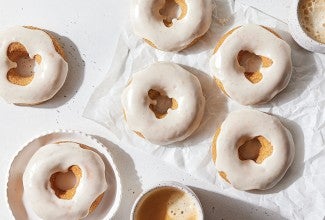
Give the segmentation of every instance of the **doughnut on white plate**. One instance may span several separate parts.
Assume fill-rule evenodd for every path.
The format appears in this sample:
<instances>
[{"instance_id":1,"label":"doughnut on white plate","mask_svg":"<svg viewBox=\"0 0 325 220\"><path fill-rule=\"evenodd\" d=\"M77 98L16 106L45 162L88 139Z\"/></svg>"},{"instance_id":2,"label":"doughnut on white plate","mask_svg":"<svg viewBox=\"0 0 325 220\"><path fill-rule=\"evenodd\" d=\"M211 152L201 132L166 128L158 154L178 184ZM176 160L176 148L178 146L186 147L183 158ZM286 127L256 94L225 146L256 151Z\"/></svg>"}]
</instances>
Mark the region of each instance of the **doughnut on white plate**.
<instances>
[{"instance_id":1,"label":"doughnut on white plate","mask_svg":"<svg viewBox=\"0 0 325 220\"><path fill-rule=\"evenodd\" d=\"M31 219L36 220L40 219L34 212L32 208L28 204L24 195L23 182L22 180L25 169L29 161L38 149L48 144L65 141L75 142L89 146L101 157L105 165L105 174L108 188L105 192L102 200L94 212L91 213L86 217L82 219L87 220L109 219L113 217L118 209L121 201L122 188L119 173L113 160L111 155L101 143L91 136L81 132L68 130L57 130L55 131L45 133L35 138L23 146L20 151L13 160L9 171L7 187L7 198L8 205L15 219L22 219L27 220Z\"/></svg>"}]
</instances>

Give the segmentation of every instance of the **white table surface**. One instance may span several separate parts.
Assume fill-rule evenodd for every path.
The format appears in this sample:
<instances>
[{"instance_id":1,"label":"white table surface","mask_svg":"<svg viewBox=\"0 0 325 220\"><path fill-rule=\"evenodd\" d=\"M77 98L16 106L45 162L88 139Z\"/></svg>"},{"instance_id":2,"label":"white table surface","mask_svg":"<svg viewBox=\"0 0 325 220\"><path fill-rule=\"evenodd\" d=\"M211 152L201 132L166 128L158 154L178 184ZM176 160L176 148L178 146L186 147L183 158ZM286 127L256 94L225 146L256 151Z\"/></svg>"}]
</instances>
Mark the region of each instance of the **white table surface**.
<instances>
[{"instance_id":1,"label":"white table surface","mask_svg":"<svg viewBox=\"0 0 325 220\"><path fill-rule=\"evenodd\" d=\"M121 173L124 194L121 205L114 219L128 219L131 207L136 197L141 191L158 182L171 180L181 182L192 187L201 200L204 210L206 219L282 219L281 215L262 207L257 207L244 201L235 200L217 193L215 186L196 179L190 175L133 149L132 146L123 146L123 150L112 144L107 140L115 141L105 128L80 116L93 90L103 79L108 70L114 53L121 28L128 20L129 0L98 0L92 1L68 0L64 1L32 0L26 1L14 0L6 1L2 0L0 8L0 30L15 25L32 25L50 30L61 36L60 42L64 44L66 52L69 58L70 72L63 89L51 100L41 105L34 107L19 107L0 101L1 144L0 149L0 219L14 219L6 205L6 190L7 174L12 160L23 144L35 136L45 131L57 129L71 129L78 130L95 135L106 145L111 145L110 149ZM287 21L290 0L239 0L235 3L244 3L255 7L282 20Z\"/></svg>"}]
</instances>

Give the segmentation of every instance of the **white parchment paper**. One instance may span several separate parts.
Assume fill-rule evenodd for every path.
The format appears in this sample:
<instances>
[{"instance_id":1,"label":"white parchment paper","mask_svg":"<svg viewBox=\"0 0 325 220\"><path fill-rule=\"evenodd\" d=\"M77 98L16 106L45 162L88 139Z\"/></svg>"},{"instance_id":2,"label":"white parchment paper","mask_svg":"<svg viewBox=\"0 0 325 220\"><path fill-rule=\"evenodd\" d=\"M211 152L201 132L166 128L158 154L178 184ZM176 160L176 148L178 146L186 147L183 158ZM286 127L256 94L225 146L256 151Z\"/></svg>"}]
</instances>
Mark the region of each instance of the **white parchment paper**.
<instances>
[{"instance_id":1,"label":"white parchment paper","mask_svg":"<svg viewBox=\"0 0 325 220\"><path fill-rule=\"evenodd\" d=\"M233 2L225 2L220 0L215 2L214 19L209 31L197 44L177 54L159 51L152 48L134 35L130 27L126 27L120 38L114 60L106 78L93 94L84 112L84 116L103 125L117 136L120 141L119 145L124 146L129 145L176 166L193 175L214 184L222 194L273 210L286 218L295 219L324 219L325 213L325 109L325 56L308 52L300 48L292 39L288 33L286 24L253 8L243 6L233 13ZM292 133L295 142L296 152L294 162L281 182L271 190L259 192L242 192L234 189L218 177L217 172L211 160L210 147L215 130L220 126L228 112L244 107L233 102L219 91L210 75L209 62L214 47L219 38L229 29L246 23L256 23L274 28L292 47L293 71L291 80L287 88L267 104L260 106L254 106L256 109L276 115ZM163 147L149 143L136 135L128 129L123 117L123 112L121 104L121 93L133 73L156 61L169 61L181 64L197 76L201 82L207 102L204 118L198 130L190 137L184 141Z\"/></svg>"}]
</instances>

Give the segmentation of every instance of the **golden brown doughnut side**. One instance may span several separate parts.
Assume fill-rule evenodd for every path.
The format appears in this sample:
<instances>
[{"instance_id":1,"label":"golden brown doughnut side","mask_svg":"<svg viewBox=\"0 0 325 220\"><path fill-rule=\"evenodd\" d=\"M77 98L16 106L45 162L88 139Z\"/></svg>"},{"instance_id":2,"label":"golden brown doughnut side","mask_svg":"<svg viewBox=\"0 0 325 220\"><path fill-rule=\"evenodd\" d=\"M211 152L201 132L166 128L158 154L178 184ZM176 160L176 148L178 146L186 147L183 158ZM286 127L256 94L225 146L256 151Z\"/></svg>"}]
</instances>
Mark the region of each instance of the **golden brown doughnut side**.
<instances>
[{"instance_id":1,"label":"golden brown doughnut side","mask_svg":"<svg viewBox=\"0 0 325 220\"><path fill-rule=\"evenodd\" d=\"M217 86L225 95L229 97L229 96L225 90L225 89L222 83L218 78L214 77L215 82Z\"/></svg>"},{"instance_id":2,"label":"golden brown doughnut side","mask_svg":"<svg viewBox=\"0 0 325 220\"><path fill-rule=\"evenodd\" d=\"M212 157L213 162L216 163L217 157L217 145L216 143L219 135L221 131L221 127L219 128L218 128L213 138L212 147L211 149ZM227 175L226 173L222 171L218 171L218 173L220 176L221 177L227 182L231 184L229 180L227 179Z\"/></svg>"},{"instance_id":3,"label":"golden brown doughnut side","mask_svg":"<svg viewBox=\"0 0 325 220\"><path fill-rule=\"evenodd\" d=\"M277 37L281 39L282 39L280 35L272 29L268 27L264 26L260 26L272 33Z\"/></svg>"},{"instance_id":4,"label":"golden brown doughnut side","mask_svg":"<svg viewBox=\"0 0 325 220\"><path fill-rule=\"evenodd\" d=\"M93 212L94 210L95 212L95 210L102 200L102 199L104 195L104 193L103 193L97 197L91 205L89 209L89 214ZM88 146L83 144L78 143L76 143L80 145L80 147L84 149L93 151L91 147Z\"/></svg>"},{"instance_id":5,"label":"golden brown doughnut side","mask_svg":"<svg viewBox=\"0 0 325 220\"><path fill-rule=\"evenodd\" d=\"M221 171L218 172L218 173L224 180L230 184L232 183L228 180L227 175L225 172Z\"/></svg>"},{"instance_id":6,"label":"golden brown doughnut side","mask_svg":"<svg viewBox=\"0 0 325 220\"><path fill-rule=\"evenodd\" d=\"M217 155L217 144L216 144L218 136L219 136L221 129L222 128L218 128L213 138L212 147L211 149L212 157L213 162L216 163Z\"/></svg>"},{"instance_id":7,"label":"golden brown doughnut side","mask_svg":"<svg viewBox=\"0 0 325 220\"><path fill-rule=\"evenodd\" d=\"M156 49L159 49L157 47L154 43L147 39L144 39L144 41L152 47Z\"/></svg>"},{"instance_id":8,"label":"golden brown doughnut side","mask_svg":"<svg viewBox=\"0 0 325 220\"><path fill-rule=\"evenodd\" d=\"M227 38L229 36L236 30L242 26L237 26L239 27L236 27L227 32L225 32L227 33L223 35L217 43L213 53L214 54L217 52L220 47L224 42Z\"/></svg>"},{"instance_id":9,"label":"golden brown doughnut side","mask_svg":"<svg viewBox=\"0 0 325 220\"><path fill-rule=\"evenodd\" d=\"M223 35L217 43L213 53L214 55L217 51L227 38L229 36L236 30L242 26L237 26L239 27L236 27L227 32ZM264 26L260 26L264 28L275 35L277 37L281 39L280 35L270 28Z\"/></svg>"},{"instance_id":10,"label":"golden brown doughnut side","mask_svg":"<svg viewBox=\"0 0 325 220\"><path fill-rule=\"evenodd\" d=\"M62 58L65 59L65 55L64 51L62 47L56 38L50 33L49 32L49 31L39 28L32 26L23 26L26 28L33 30L39 30L45 32L51 39L56 51L58 52L56 53L59 53Z\"/></svg>"},{"instance_id":11,"label":"golden brown doughnut side","mask_svg":"<svg viewBox=\"0 0 325 220\"><path fill-rule=\"evenodd\" d=\"M222 36L219 41L218 41L214 50L213 54L215 54L226 39L229 36L237 29L241 27L242 26L237 26L239 27L236 27L232 29ZM214 77L215 79L216 84L219 88L225 95L229 96L226 92L222 83L218 78Z\"/></svg>"},{"instance_id":12,"label":"golden brown doughnut side","mask_svg":"<svg viewBox=\"0 0 325 220\"><path fill-rule=\"evenodd\" d=\"M90 214L95 211L95 210L101 202L104 196L104 193L103 193L97 197L91 205L89 209L89 214Z\"/></svg>"},{"instance_id":13,"label":"golden brown doughnut side","mask_svg":"<svg viewBox=\"0 0 325 220\"><path fill-rule=\"evenodd\" d=\"M134 133L138 135L140 137L144 139L145 139L144 135L140 132L138 131L134 131Z\"/></svg>"},{"instance_id":14,"label":"golden brown doughnut side","mask_svg":"<svg viewBox=\"0 0 325 220\"><path fill-rule=\"evenodd\" d=\"M204 35L201 36L193 40L190 44L186 46L183 50L192 46L196 44ZM144 41L152 47L156 49L158 49L158 48L154 43L147 39L144 39Z\"/></svg>"},{"instance_id":15,"label":"golden brown doughnut side","mask_svg":"<svg viewBox=\"0 0 325 220\"><path fill-rule=\"evenodd\" d=\"M188 8L187 9L187 5L185 1L186 0L173 0L177 3L175 4L178 4L181 9L182 13L181 14L178 18L178 20L180 20L184 18L186 16Z\"/></svg>"},{"instance_id":16,"label":"golden brown doughnut side","mask_svg":"<svg viewBox=\"0 0 325 220\"><path fill-rule=\"evenodd\" d=\"M135 134L144 139L145 139L144 135L140 132L138 131L133 131ZM126 122L127 120L127 118L125 110L123 108L123 116L125 120Z\"/></svg>"}]
</instances>

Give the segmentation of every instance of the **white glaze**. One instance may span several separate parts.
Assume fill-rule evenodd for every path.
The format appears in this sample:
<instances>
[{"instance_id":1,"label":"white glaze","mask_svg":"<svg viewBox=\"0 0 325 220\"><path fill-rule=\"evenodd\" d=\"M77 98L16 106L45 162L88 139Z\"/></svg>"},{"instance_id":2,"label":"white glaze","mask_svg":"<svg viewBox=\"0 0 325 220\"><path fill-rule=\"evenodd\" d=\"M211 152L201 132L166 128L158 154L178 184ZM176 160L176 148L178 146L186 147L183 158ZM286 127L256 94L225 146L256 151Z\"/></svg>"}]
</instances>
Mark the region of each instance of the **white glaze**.
<instances>
[{"instance_id":1,"label":"white glaze","mask_svg":"<svg viewBox=\"0 0 325 220\"><path fill-rule=\"evenodd\" d=\"M196 76L176 64L172 63L159 62L151 65L145 69L132 75L131 83L124 89L122 96L122 103L128 125L131 130L141 132L147 140L155 144L165 145L174 142L183 140L192 134L198 127L203 116L205 105L205 100L200 83ZM156 100L151 100L148 95L149 89L163 90L167 96L176 100L178 104L178 108L174 110L168 109L167 115L161 119L157 119L154 113L149 107L150 104L155 104Z\"/></svg>"},{"instance_id":2,"label":"white glaze","mask_svg":"<svg viewBox=\"0 0 325 220\"><path fill-rule=\"evenodd\" d=\"M66 78L68 70L68 64L56 51L50 37L44 31L38 30L33 30L22 27L14 27L1 32L0 33L0 94L8 103L23 104L35 104L43 102L53 97L62 86ZM7 50L10 44L16 42L18 42L24 45L31 59L36 55L40 55L42 58L40 65L36 64L34 77L30 84L22 86L11 83L7 78L7 74L10 69L18 67L16 63L9 60L7 56Z\"/></svg>"},{"instance_id":3,"label":"white glaze","mask_svg":"<svg viewBox=\"0 0 325 220\"><path fill-rule=\"evenodd\" d=\"M89 209L94 200L108 188L105 176L105 165L99 155L92 151L81 148L79 144L71 142L65 142L67 143L49 144L42 147L33 155L26 168L23 177L24 192L27 198L29 198L29 202L34 211L40 218L49 220L53 219L80 219L88 215ZM74 197L70 200L59 199L56 195L50 184L50 179L51 175L57 172L64 172L74 165L79 166L82 172L82 175Z\"/></svg>"},{"instance_id":4,"label":"white glaze","mask_svg":"<svg viewBox=\"0 0 325 220\"><path fill-rule=\"evenodd\" d=\"M259 25L251 24L247 24L235 30L232 34L227 37L223 43L212 57L210 63L211 68L214 76L222 82L225 92L233 99L239 103L245 105L252 105L267 102L286 87L290 79L292 70L291 53L291 48L285 41L277 37L272 33ZM273 64L268 68L261 67L260 71L263 75L263 79L259 82L255 84L251 83L244 75L244 68L240 66L237 59L237 55L242 50L246 50L259 55L265 56L273 60Z\"/></svg>"},{"instance_id":5,"label":"white glaze","mask_svg":"<svg viewBox=\"0 0 325 220\"><path fill-rule=\"evenodd\" d=\"M230 113L221 126L221 130L218 136L216 144L217 148L217 153L216 166L218 171L225 172L229 181L236 189L243 190L247 190L258 189L263 190L271 188L282 178L293 161L294 155L294 143L290 133L281 123L276 117L254 110L241 110ZM260 164L255 163L253 160L240 160L238 154L238 149L244 142L258 136L262 136L272 143L273 149L273 153Z\"/></svg>"},{"instance_id":6,"label":"white glaze","mask_svg":"<svg viewBox=\"0 0 325 220\"><path fill-rule=\"evenodd\" d=\"M147 39L153 43L158 49L166 51L179 51L190 45L193 41L206 33L210 26L212 18L212 7L211 0L185 0L187 7L187 13L185 17L180 20L173 19L173 25L167 28L163 22L164 17L158 11L163 8L166 0L132 0L131 11L131 20L135 34L142 38Z\"/></svg>"}]
</instances>

